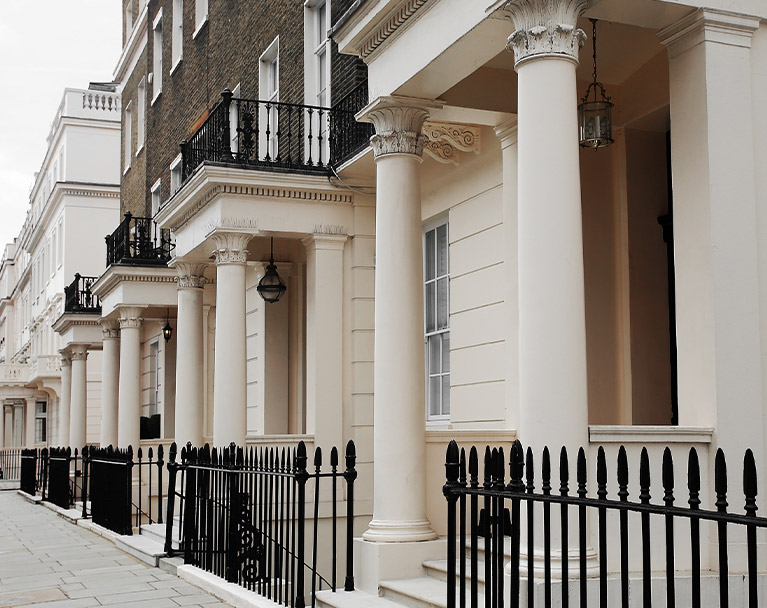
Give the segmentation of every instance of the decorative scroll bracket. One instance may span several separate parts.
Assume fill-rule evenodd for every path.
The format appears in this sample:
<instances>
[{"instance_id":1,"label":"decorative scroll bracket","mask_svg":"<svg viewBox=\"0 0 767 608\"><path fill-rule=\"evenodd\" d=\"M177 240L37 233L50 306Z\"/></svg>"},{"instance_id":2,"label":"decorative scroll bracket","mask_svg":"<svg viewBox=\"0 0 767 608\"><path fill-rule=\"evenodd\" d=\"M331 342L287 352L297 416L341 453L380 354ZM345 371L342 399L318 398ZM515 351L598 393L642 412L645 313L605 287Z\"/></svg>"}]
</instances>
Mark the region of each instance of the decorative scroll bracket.
<instances>
[{"instance_id":1,"label":"decorative scroll bracket","mask_svg":"<svg viewBox=\"0 0 767 608\"><path fill-rule=\"evenodd\" d=\"M424 151L437 161L443 163L457 165L460 157L459 152L471 152L478 154L480 150L480 130L478 126L453 123L425 121L421 132L429 138L424 145Z\"/></svg>"}]
</instances>

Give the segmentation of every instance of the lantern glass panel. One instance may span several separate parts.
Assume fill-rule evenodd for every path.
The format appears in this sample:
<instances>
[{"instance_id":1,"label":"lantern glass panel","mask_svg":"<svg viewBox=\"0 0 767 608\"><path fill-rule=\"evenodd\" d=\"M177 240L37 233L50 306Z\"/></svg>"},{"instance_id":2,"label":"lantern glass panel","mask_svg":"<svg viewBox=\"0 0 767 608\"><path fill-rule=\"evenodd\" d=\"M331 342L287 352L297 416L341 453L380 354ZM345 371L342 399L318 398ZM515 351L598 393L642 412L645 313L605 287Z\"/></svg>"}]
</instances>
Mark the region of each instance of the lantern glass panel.
<instances>
[{"instance_id":1,"label":"lantern glass panel","mask_svg":"<svg viewBox=\"0 0 767 608\"><path fill-rule=\"evenodd\" d=\"M587 147L598 148L613 143L611 119L611 112L613 104L608 101L601 100L595 101L584 102L579 106L580 112L580 146Z\"/></svg>"}]
</instances>

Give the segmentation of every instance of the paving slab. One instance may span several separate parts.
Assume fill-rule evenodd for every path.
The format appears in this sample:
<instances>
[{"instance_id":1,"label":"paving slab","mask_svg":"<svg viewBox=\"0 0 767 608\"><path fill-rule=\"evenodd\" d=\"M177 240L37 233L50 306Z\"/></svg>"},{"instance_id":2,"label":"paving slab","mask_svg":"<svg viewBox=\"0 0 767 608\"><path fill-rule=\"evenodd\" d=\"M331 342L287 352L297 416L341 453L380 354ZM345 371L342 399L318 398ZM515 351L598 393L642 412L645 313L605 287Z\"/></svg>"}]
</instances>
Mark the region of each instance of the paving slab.
<instances>
[{"instance_id":1,"label":"paving slab","mask_svg":"<svg viewBox=\"0 0 767 608\"><path fill-rule=\"evenodd\" d=\"M230 606L217 598L161 569L152 567L123 552L109 540L69 521L51 510L30 502L16 492L0 492L0 606L84 608L107 606L114 608L161 608Z\"/></svg>"}]
</instances>

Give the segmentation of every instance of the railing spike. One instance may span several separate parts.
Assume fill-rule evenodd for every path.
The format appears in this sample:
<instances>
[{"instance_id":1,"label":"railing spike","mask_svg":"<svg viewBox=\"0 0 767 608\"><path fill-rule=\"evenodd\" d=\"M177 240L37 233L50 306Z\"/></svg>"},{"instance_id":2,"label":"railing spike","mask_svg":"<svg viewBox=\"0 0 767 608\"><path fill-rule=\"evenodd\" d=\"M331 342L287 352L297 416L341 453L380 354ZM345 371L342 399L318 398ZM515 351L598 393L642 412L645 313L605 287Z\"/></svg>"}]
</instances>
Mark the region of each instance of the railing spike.
<instances>
[{"instance_id":1,"label":"railing spike","mask_svg":"<svg viewBox=\"0 0 767 608\"><path fill-rule=\"evenodd\" d=\"M478 455L476 447L472 446L469 453L469 474L472 485L478 482Z\"/></svg>"},{"instance_id":2,"label":"railing spike","mask_svg":"<svg viewBox=\"0 0 767 608\"><path fill-rule=\"evenodd\" d=\"M744 457L743 486L744 494L746 498L746 504L745 511L750 515L755 515L757 508L756 504L757 488L757 473L755 461L752 450L747 448Z\"/></svg>"},{"instance_id":3,"label":"railing spike","mask_svg":"<svg viewBox=\"0 0 767 608\"><path fill-rule=\"evenodd\" d=\"M700 481L700 469L698 456L695 448L691 447L689 452L688 461L688 487L690 494L691 506L694 494L697 506L700 502L698 496L701 486Z\"/></svg>"},{"instance_id":4,"label":"railing spike","mask_svg":"<svg viewBox=\"0 0 767 608\"><path fill-rule=\"evenodd\" d=\"M505 482L505 465L504 451L502 445L498 449L498 455L496 471L497 477L496 481L502 488ZM513 466L510 466L510 477L513 476ZM512 455L512 461L513 459L513 453ZM512 447L512 452L514 451Z\"/></svg>"},{"instance_id":5,"label":"railing spike","mask_svg":"<svg viewBox=\"0 0 767 608\"><path fill-rule=\"evenodd\" d=\"M560 454L560 493L564 496L566 496L569 489L569 467L567 450L565 446L562 446Z\"/></svg>"},{"instance_id":6,"label":"railing spike","mask_svg":"<svg viewBox=\"0 0 767 608\"><path fill-rule=\"evenodd\" d=\"M607 494L606 486L607 482L607 472L605 452L603 447L599 446L597 457L597 479L598 491L597 493L600 498L606 498Z\"/></svg>"},{"instance_id":7,"label":"railing spike","mask_svg":"<svg viewBox=\"0 0 767 608\"><path fill-rule=\"evenodd\" d=\"M529 445L526 452L525 472L526 474L526 489L528 493L534 493L534 458L532 449Z\"/></svg>"},{"instance_id":8,"label":"railing spike","mask_svg":"<svg viewBox=\"0 0 767 608\"><path fill-rule=\"evenodd\" d=\"M322 450L320 446L315 447L314 462L314 466L318 468L322 466Z\"/></svg>"},{"instance_id":9,"label":"railing spike","mask_svg":"<svg viewBox=\"0 0 767 608\"><path fill-rule=\"evenodd\" d=\"M485 487L489 487L491 482L492 474L492 454L488 445L485 449L484 462L484 476L483 478Z\"/></svg>"},{"instance_id":10,"label":"railing spike","mask_svg":"<svg viewBox=\"0 0 767 608\"><path fill-rule=\"evenodd\" d=\"M586 493L587 475L587 466L584 448L580 447L578 452L577 465L577 471L578 493L580 497L585 497Z\"/></svg>"},{"instance_id":11,"label":"railing spike","mask_svg":"<svg viewBox=\"0 0 767 608\"><path fill-rule=\"evenodd\" d=\"M727 470L725 456L722 449L718 447L715 458L715 476L716 506L719 511L725 512L728 505L728 503L726 499L728 482L727 479Z\"/></svg>"},{"instance_id":12,"label":"railing spike","mask_svg":"<svg viewBox=\"0 0 767 608\"><path fill-rule=\"evenodd\" d=\"M639 497L641 502L648 503L651 497L650 492L650 471L649 456L646 447L643 446L640 457L640 493Z\"/></svg>"},{"instance_id":13,"label":"railing spike","mask_svg":"<svg viewBox=\"0 0 767 608\"><path fill-rule=\"evenodd\" d=\"M549 495L551 490L551 470L550 455L548 447L544 446L542 457L542 490L545 495Z\"/></svg>"},{"instance_id":14,"label":"railing spike","mask_svg":"<svg viewBox=\"0 0 767 608\"><path fill-rule=\"evenodd\" d=\"M338 465L339 459L338 454L338 450L336 446L333 446L331 450L330 463L331 467L337 467Z\"/></svg>"},{"instance_id":15,"label":"railing spike","mask_svg":"<svg viewBox=\"0 0 767 608\"><path fill-rule=\"evenodd\" d=\"M665 492L664 501L670 498L673 503L674 476L673 465L673 457L670 449L667 445L664 450L662 464L662 481Z\"/></svg>"},{"instance_id":16,"label":"railing spike","mask_svg":"<svg viewBox=\"0 0 767 608\"><path fill-rule=\"evenodd\" d=\"M446 473L446 478L447 482L452 484L457 483L459 476L459 449L455 440L451 440L446 450L446 459L445 463Z\"/></svg>"}]
</instances>

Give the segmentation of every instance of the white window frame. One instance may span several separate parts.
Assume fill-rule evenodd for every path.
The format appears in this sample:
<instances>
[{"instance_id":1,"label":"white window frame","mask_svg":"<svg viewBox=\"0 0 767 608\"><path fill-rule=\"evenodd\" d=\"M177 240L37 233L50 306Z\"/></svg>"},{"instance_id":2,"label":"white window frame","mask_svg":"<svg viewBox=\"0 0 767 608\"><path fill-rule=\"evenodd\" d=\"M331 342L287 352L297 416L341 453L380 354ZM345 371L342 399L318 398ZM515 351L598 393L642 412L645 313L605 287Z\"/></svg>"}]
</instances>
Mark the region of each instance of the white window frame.
<instances>
[{"instance_id":1,"label":"white window frame","mask_svg":"<svg viewBox=\"0 0 767 608\"><path fill-rule=\"evenodd\" d=\"M203 27L208 21L209 17L208 0L195 0L195 30L192 36L193 39L195 39Z\"/></svg>"},{"instance_id":2,"label":"white window frame","mask_svg":"<svg viewBox=\"0 0 767 608\"><path fill-rule=\"evenodd\" d=\"M182 183L181 167L182 159L182 155L179 153L170 164L170 194L171 198L181 187Z\"/></svg>"},{"instance_id":3,"label":"white window frame","mask_svg":"<svg viewBox=\"0 0 767 608\"><path fill-rule=\"evenodd\" d=\"M426 416L427 422L442 422L450 420L450 354L449 350L450 336L450 261L449 228L448 218L444 217L432 221L425 225L423 230L424 304L424 337ZM447 314L445 327L438 327L438 282L445 278L447 282L446 302ZM446 230L445 240L446 248L446 270L444 274L437 274L438 248L437 230L443 226ZM428 280L427 257L427 235L434 231L435 263L434 276ZM435 328L430 331L427 324L428 314L428 284L434 284L434 312ZM438 413L432 413L431 400L431 378L441 378L439 383L440 400ZM434 340L439 340L440 359L437 371L431 372L431 347ZM447 370L443 369L445 337L448 345L447 362ZM447 399L445 400L443 391L445 378L447 378Z\"/></svg>"},{"instance_id":4,"label":"white window frame","mask_svg":"<svg viewBox=\"0 0 767 608\"><path fill-rule=\"evenodd\" d=\"M151 196L152 214L153 218L159 210L161 203L161 177L153 184L150 190Z\"/></svg>"},{"instance_id":5,"label":"white window frame","mask_svg":"<svg viewBox=\"0 0 767 608\"><path fill-rule=\"evenodd\" d=\"M304 29L305 69L305 104L315 106L330 107L331 91L331 43L327 35L330 25L331 0L308 0L304 3L305 9ZM319 131L322 137L322 162L328 162L330 151L330 145L328 131L328 118L325 114L319 127ZM320 14L322 7L324 16L323 23L320 23ZM315 159L318 155L318 150L314 149L311 154ZM318 125L314 124L311 129L316 133ZM324 80L324 88L319 88ZM307 116L306 128L309 128Z\"/></svg>"},{"instance_id":6,"label":"white window frame","mask_svg":"<svg viewBox=\"0 0 767 608\"><path fill-rule=\"evenodd\" d=\"M146 79L144 76L141 80L138 86L137 101L137 149L135 155L138 156L143 149L145 144L145 122L146 100Z\"/></svg>"},{"instance_id":7,"label":"white window frame","mask_svg":"<svg viewBox=\"0 0 767 608\"><path fill-rule=\"evenodd\" d=\"M150 361L153 355L154 357L153 365L150 371L150 384L153 378L154 387L150 385L150 400L147 418L160 413L160 405L159 401L160 391L159 373L160 361L160 344L159 337L154 337L149 343L149 353Z\"/></svg>"},{"instance_id":8,"label":"white window frame","mask_svg":"<svg viewBox=\"0 0 767 608\"><path fill-rule=\"evenodd\" d=\"M171 76L176 71L183 58L183 22L184 0L173 0L172 11L172 16L171 49L172 57L171 61L172 65L170 72Z\"/></svg>"},{"instance_id":9,"label":"white window frame","mask_svg":"<svg viewBox=\"0 0 767 608\"><path fill-rule=\"evenodd\" d=\"M35 411L35 430L34 428L35 443L39 444L46 443L48 434L47 413L47 401L43 400L39 400L34 403ZM38 421L42 421L41 428L42 426L42 438L38 432L39 429ZM42 408L38 407L42 405Z\"/></svg>"},{"instance_id":10,"label":"white window frame","mask_svg":"<svg viewBox=\"0 0 767 608\"><path fill-rule=\"evenodd\" d=\"M57 267L60 268L63 264L63 219L59 219L57 227L58 238L57 245L58 249L57 254Z\"/></svg>"},{"instance_id":11,"label":"white window frame","mask_svg":"<svg viewBox=\"0 0 767 608\"><path fill-rule=\"evenodd\" d=\"M124 166L123 173L126 173L131 168L132 158L132 120L133 104L132 100L125 106L124 113Z\"/></svg>"},{"instance_id":12,"label":"white window frame","mask_svg":"<svg viewBox=\"0 0 767 608\"><path fill-rule=\"evenodd\" d=\"M279 102L280 67L279 62L279 36L277 36L259 58L259 97L260 101ZM264 151L264 158L267 154L274 159L278 153L276 133L278 129L277 120L278 114L276 108L271 108L268 121L266 108L262 106L259 110L262 128L259 133L259 148ZM270 76L273 72L274 76L274 90L270 90ZM266 130L267 121L269 125L270 134L267 141ZM272 66L275 67L272 73Z\"/></svg>"},{"instance_id":13,"label":"white window frame","mask_svg":"<svg viewBox=\"0 0 767 608\"><path fill-rule=\"evenodd\" d=\"M131 34L133 29L134 24L133 13L133 0L128 0L125 9L125 40L127 41Z\"/></svg>"},{"instance_id":14,"label":"white window frame","mask_svg":"<svg viewBox=\"0 0 767 608\"><path fill-rule=\"evenodd\" d=\"M162 81L163 63L162 59L163 45L163 25L162 21L163 13L161 8L153 22L153 70L152 74L153 96L151 103L153 105L162 93Z\"/></svg>"}]
</instances>

